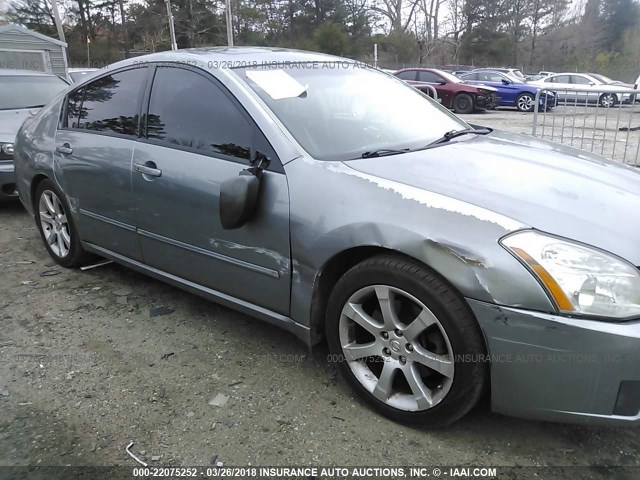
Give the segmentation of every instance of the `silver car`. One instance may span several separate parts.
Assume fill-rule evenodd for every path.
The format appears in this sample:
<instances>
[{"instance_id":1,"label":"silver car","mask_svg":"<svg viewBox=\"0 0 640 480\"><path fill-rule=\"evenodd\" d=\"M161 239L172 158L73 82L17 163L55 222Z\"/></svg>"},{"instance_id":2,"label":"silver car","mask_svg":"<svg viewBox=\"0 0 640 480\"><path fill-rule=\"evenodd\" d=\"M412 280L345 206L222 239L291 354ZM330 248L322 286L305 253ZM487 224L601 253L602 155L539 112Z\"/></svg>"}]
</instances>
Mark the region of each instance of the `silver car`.
<instances>
[{"instance_id":1,"label":"silver car","mask_svg":"<svg viewBox=\"0 0 640 480\"><path fill-rule=\"evenodd\" d=\"M621 103L629 102L632 98L633 90L622 85L609 84L603 80L589 74L571 73L559 73L529 83L545 89L552 89L557 92L558 101L570 105L584 105L588 103L594 103L606 108L612 107Z\"/></svg>"},{"instance_id":2,"label":"silver car","mask_svg":"<svg viewBox=\"0 0 640 480\"><path fill-rule=\"evenodd\" d=\"M120 62L64 92L20 129L15 157L20 198L35 220L49 254L63 267L77 267L97 254L283 328L311 347L326 339L331 355L349 384L373 409L395 420L423 426L447 425L461 418L489 391L493 411L546 420L629 425L640 423L640 226L634 219L640 209L640 177L637 170L576 150L526 136L471 126L404 82L377 70L343 58L284 49L222 48L165 52Z\"/></svg>"}]
</instances>

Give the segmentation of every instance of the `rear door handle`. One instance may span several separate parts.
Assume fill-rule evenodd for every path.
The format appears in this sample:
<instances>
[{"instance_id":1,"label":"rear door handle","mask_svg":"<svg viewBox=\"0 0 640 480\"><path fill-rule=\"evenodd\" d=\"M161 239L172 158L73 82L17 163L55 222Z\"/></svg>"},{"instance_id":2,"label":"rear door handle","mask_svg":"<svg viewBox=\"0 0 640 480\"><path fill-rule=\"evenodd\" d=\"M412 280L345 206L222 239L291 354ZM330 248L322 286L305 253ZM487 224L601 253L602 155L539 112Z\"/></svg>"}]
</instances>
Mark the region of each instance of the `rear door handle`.
<instances>
[{"instance_id":1,"label":"rear door handle","mask_svg":"<svg viewBox=\"0 0 640 480\"><path fill-rule=\"evenodd\" d=\"M72 154L73 150L69 144L70 143L65 143L56 147L56 150L58 153L67 155Z\"/></svg>"},{"instance_id":2,"label":"rear door handle","mask_svg":"<svg viewBox=\"0 0 640 480\"><path fill-rule=\"evenodd\" d=\"M156 168L156 165L152 162L147 162L144 164L133 164L136 171L145 175L153 177L161 177L162 171Z\"/></svg>"}]
</instances>

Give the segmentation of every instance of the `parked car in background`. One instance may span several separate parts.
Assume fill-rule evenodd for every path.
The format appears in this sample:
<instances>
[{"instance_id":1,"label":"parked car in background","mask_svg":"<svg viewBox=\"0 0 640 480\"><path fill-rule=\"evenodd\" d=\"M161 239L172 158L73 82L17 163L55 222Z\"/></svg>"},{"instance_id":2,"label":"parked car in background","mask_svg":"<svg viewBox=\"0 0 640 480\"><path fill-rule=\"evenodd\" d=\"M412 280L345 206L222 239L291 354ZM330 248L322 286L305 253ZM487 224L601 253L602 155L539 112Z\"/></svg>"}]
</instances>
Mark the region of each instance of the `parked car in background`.
<instances>
[{"instance_id":1,"label":"parked car in background","mask_svg":"<svg viewBox=\"0 0 640 480\"><path fill-rule=\"evenodd\" d=\"M377 412L404 423L434 427L453 423L470 411L486 392L495 412L546 420L628 426L640 424L639 368L640 336L640 227L632 220L640 209L640 171L592 154L525 135L474 127L407 85L379 71L333 56L281 49L224 47L163 52L120 62L59 95L31 121L24 124L17 137L15 155L20 199L33 218L48 253L61 267L81 266L92 252L288 330L310 347L326 339L333 361L353 390ZM210 64L235 64L243 67L212 69ZM342 68L312 68L324 61ZM150 321L143 327L153 332L158 326Z\"/></svg>"},{"instance_id":2,"label":"parked car in background","mask_svg":"<svg viewBox=\"0 0 640 480\"><path fill-rule=\"evenodd\" d=\"M537 81L529 82L530 84L545 88L552 89L556 92L558 103L571 104L583 104L587 103L598 104L603 107L608 108L612 107L622 102L630 102L634 91L618 85L609 85L598 79L587 74L577 73L558 73ZM627 90L629 93L624 92L618 93L622 90Z\"/></svg>"},{"instance_id":3,"label":"parked car in background","mask_svg":"<svg viewBox=\"0 0 640 480\"><path fill-rule=\"evenodd\" d=\"M489 87L483 87L467 84L453 74L436 69L422 68L410 68L396 71L394 75L420 89L421 85L427 84L434 87L442 104L458 113L468 114L477 109L486 109L495 108L499 102L496 89Z\"/></svg>"},{"instance_id":4,"label":"parked car in background","mask_svg":"<svg viewBox=\"0 0 640 480\"><path fill-rule=\"evenodd\" d=\"M535 108L535 99L538 92L539 88L506 73L495 71L482 71L469 72L459 76L464 82L475 85L486 85L497 89L498 95L500 99L499 106L514 107L523 112L532 112ZM556 98L554 92L544 92L539 99L539 109L544 110L545 108L549 110L555 106Z\"/></svg>"},{"instance_id":5,"label":"parked car in background","mask_svg":"<svg viewBox=\"0 0 640 480\"><path fill-rule=\"evenodd\" d=\"M473 70L474 72L479 71L495 71L505 73L517 78L524 80L525 78L524 74L522 73L520 69L512 68L500 68L486 67L481 68L477 68Z\"/></svg>"},{"instance_id":6,"label":"parked car in background","mask_svg":"<svg viewBox=\"0 0 640 480\"><path fill-rule=\"evenodd\" d=\"M73 83L77 83L82 80L95 73L99 69L93 68L71 68L67 70Z\"/></svg>"},{"instance_id":7,"label":"parked car in background","mask_svg":"<svg viewBox=\"0 0 640 480\"><path fill-rule=\"evenodd\" d=\"M549 71L540 71L538 74L543 77L547 77L555 74L555 72Z\"/></svg>"},{"instance_id":8,"label":"parked car in background","mask_svg":"<svg viewBox=\"0 0 640 480\"><path fill-rule=\"evenodd\" d=\"M68 86L69 84L56 75L31 71L9 70L0 69L0 201L5 201L17 197L13 158L15 137L18 131L25 120L35 115L37 111Z\"/></svg>"}]
</instances>

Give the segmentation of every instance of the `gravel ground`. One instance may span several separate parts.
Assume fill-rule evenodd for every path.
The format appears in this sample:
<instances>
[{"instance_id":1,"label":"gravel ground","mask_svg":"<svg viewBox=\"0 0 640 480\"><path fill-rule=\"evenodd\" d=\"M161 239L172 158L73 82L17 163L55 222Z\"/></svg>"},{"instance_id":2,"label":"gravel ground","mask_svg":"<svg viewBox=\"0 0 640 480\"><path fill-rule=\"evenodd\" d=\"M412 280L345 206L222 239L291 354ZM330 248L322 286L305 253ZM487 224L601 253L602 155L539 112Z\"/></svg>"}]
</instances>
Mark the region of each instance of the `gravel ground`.
<instances>
[{"instance_id":1,"label":"gravel ground","mask_svg":"<svg viewBox=\"0 0 640 480\"><path fill-rule=\"evenodd\" d=\"M358 401L327 360L326 346L310 353L302 343L280 330L114 264L86 271L61 269L48 257L33 221L18 204L0 207L0 465L136 465L123 449L132 440L134 451L153 465L210 465L219 460L226 465L419 465L578 466L591 467L558 473L552 478L602 478L605 472L592 467L606 465L640 465L640 432L636 429L595 428L527 421L491 414L486 400L460 422L445 430L428 431L398 425L375 414ZM514 130L525 131L531 115L500 111L467 117L498 128L505 121ZM532 471L518 478L534 478ZM620 474L610 473L609 478L622 478Z\"/></svg>"}]
</instances>

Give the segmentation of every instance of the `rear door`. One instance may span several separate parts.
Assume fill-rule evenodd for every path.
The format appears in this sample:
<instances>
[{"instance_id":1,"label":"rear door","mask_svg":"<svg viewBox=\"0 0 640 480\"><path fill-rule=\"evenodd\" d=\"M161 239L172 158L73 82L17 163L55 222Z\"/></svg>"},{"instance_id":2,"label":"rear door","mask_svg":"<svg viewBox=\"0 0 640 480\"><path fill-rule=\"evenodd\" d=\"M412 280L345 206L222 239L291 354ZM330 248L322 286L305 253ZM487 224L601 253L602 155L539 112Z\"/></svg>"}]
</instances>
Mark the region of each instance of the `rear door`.
<instances>
[{"instance_id":1,"label":"rear door","mask_svg":"<svg viewBox=\"0 0 640 480\"><path fill-rule=\"evenodd\" d=\"M571 103L575 101L575 93L571 90L575 89L575 85L571 85L570 75L554 75L544 80L545 88L557 91L557 99L563 103Z\"/></svg>"},{"instance_id":2,"label":"rear door","mask_svg":"<svg viewBox=\"0 0 640 480\"><path fill-rule=\"evenodd\" d=\"M138 214L138 228L144 261L148 265L181 278L283 314L288 314L290 291L289 197L286 177L277 156L262 133L232 94L209 73L186 66L158 65L155 70L144 121L145 127L144 137L136 147L134 158L133 186ZM258 212L247 224L236 230L222 229L219 213L220 186L225 181L236 177L258 156L266 156L271 160L262 180Z\"/></svg>"},{"instance_id":3,"label":"rear door","mask_svg":"<svg viewBox=\"0 0 640 480\"><path fill-rule=\"evenodd\" d=\"M57 178L70 200L71 208L77 211L80 234L83 240L138 261L142 258L135 230L136 220L131 181L132 158L139 127L139 116L148 68L136 66L105 75L69 93L56 136L56 148L54 154L57 170L60 174Z\"/></svg>"}]
</instances>

